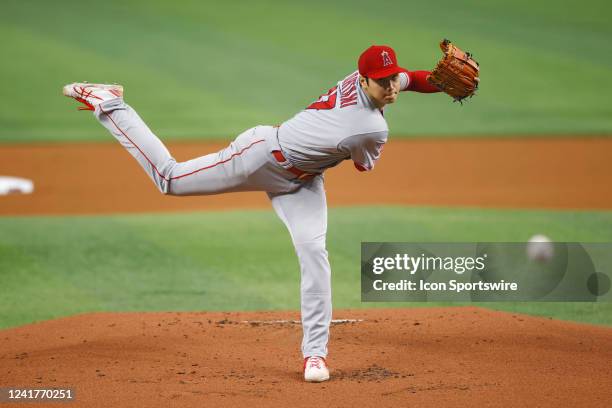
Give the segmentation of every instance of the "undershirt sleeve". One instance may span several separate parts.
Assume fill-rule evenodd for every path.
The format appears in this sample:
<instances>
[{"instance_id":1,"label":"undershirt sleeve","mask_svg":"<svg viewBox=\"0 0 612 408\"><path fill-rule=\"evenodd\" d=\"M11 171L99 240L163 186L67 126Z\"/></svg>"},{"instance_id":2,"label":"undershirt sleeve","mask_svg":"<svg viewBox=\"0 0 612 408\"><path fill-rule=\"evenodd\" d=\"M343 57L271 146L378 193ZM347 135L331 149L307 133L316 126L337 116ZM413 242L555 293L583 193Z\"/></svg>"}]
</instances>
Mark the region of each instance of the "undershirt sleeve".
<instances>
[{"instance_id":1,"label":"undershirt sleeve","mask_svg":"<svg viewBox=\"0 0 612 408\"><path fill-rule=\"evenodd\" d=\"M422 71L405 71L399 73L400 79L400 91L412 91L422 93L433 93L440 92L440 89L433 85L428 82L426 78L432 72L428 71L420 70Z\"/></svg>"}]
</instances>

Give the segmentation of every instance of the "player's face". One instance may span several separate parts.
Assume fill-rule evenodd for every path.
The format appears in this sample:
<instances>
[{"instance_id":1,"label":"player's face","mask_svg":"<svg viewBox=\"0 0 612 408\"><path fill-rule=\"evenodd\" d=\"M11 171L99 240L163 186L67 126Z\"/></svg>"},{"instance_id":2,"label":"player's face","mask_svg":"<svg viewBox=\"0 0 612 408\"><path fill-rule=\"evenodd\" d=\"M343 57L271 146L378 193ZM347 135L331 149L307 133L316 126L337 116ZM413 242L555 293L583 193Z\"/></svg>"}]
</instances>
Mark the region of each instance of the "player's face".
<instances>
[{"instance_id":1,"label":"player's face","mask_svg":"<svg viewBox=\"0 0 612 408\"><path fill-rule=\"evenodd\" d=\"M370 79L366 81L363 77L361 82L363 88L378 108L381 108L387 104L394 103L398 96L400 89L400 84L399 73L391 76L379 79Z\"/></svg>"}]
</instances>

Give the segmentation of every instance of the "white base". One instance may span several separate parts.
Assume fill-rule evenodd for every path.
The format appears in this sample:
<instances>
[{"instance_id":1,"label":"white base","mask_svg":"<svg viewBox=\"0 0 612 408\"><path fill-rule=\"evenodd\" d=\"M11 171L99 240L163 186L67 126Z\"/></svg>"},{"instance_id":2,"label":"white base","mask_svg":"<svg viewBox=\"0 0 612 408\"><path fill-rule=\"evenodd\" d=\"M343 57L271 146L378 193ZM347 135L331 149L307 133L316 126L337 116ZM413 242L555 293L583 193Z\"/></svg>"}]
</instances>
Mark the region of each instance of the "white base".
<instances>
[{"instance_id":1,"label":"white base","mask_svg":"<svg viewBox=\"0 0 612 408\"><path fill-rule=\"evenodd\" d=\"M31 194L34 190L34 185L31 180L22 178L14 177L0 176L0 195L19 194Z\"/></svg>"}]
</instances>

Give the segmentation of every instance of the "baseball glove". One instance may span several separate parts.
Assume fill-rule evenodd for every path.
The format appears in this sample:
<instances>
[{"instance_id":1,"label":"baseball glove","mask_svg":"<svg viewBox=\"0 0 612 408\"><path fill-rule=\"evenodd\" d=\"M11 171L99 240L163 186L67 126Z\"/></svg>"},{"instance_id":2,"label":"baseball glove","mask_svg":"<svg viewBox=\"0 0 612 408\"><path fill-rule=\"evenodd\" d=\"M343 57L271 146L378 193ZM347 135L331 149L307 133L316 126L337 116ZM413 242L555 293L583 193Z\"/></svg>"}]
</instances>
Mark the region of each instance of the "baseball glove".
<instances>
[{"instance_id":1,"label":"baseball glove","mask_svg":"<svg viewBox=\"0 0 612 408\"><path fill-rule=\"evenodd\" d=\"M449 40L445 39L440 43L440 47L444 54L442 58L431 73L427 78L428 82L436 86L442 91L449 95L456 101L462 103L463 99L473 96L478 88L479 82L479 64L474 60L469 52L465 52L453 45Z\"/></svg>"}]
</instances>

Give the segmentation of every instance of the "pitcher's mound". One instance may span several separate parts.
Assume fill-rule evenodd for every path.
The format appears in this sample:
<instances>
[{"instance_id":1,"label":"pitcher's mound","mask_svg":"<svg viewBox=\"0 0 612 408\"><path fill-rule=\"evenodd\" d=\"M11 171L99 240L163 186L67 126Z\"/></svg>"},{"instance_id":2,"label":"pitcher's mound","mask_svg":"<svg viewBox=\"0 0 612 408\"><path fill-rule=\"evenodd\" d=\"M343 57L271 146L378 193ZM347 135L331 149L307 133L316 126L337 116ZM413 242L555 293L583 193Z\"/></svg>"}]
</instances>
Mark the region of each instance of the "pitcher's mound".
<instances>
[{"instance_id":1,"label":"pitcher's mound","mask_svg":"<svg viewBox=\"0 0 612 408\"><path fill-rule=\"evenodd\" d=\"M237 313L94 313L39 323L0 331L0 387L55 388L73 388L75 397L72 407L270 407L385 407L476 406L499 407L533 406L544 407L574 406L609 407L612 403L612 328L565 322L470 307L454 308L386 309L336 311L331 331L329 362L332 380L318 385L302 382L301 331L298 313L287 312Z\"/></svg>"}]
</instances>

